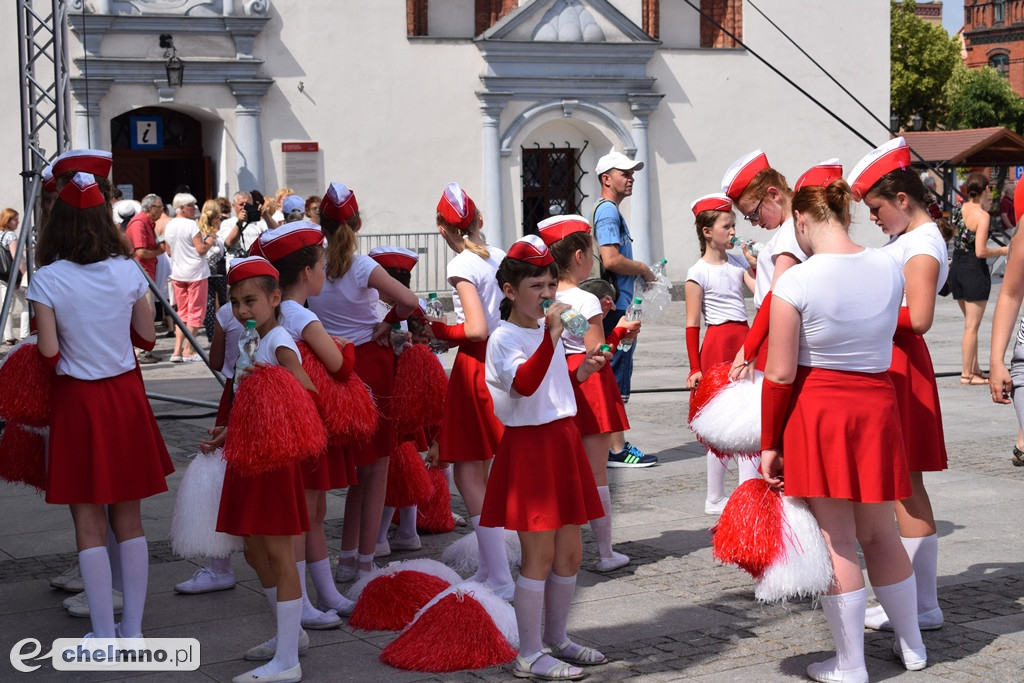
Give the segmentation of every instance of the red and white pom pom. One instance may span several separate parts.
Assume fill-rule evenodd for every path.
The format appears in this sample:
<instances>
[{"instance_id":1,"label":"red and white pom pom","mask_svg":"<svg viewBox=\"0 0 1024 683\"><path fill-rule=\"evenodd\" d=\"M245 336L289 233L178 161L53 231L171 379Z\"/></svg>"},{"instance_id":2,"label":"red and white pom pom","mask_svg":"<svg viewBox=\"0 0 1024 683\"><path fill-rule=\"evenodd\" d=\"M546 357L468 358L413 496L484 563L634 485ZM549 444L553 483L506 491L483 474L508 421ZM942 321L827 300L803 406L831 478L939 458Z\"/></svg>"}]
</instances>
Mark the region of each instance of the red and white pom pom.
<instances>
[{"instance_id":1,"label":"red and white pom pom","mask_svg":"<svg viewBox=\"0 0 1024 683\"><path fill-rule=\"evenodd\" d=\"M300 341L296 343L300 352L303 369L307 374L319 394L320 408L320 413L329 436L336 436L345 432L348 427L348 407L344 402L345 396L340 383L328 372L322 361L305 341Z\"/></svg>"},{"instance_id":2,"label":"red and white pom pom","mask_svg":"<svg viewBox=\"0 0 1024 683\"><path fill-rule=\"evenodd\" d=\"M50 416L52 388L56 374L54 368L46 364L39 353L36 343L36 337L32 336L25 339L9 352L0 367L0 387L4 387L8 390L0 392L0 420L38 427L48 426Z\"/></svg>"},{"instance_id":3,"label":"red and white pom pom","mask_svg":"<svg viewBox=\"0 0 1024 683\"><path fill-rule=\"evenodd\" d=\"M433 534L448 533L454 530L455 526L451 508L451 498L450 487L446 469L438 468L427 468L427 474L432 486L431 493L427 500L417 506L417 528L420 533L428 533ZM398 512L396 511L396 524Z\"/></svg>"},{"instance_id":4,"label":"red and white pom pom","mask_svg":"<svg viewBox=\"0 0 1024 683\"><path fill-rule=\"evenodd\" d=\"M338 436L343 439L358 441L368 439L377 429L379 414L374 398L368 387L359 377L357 372L353 371L346 380L338 383L341 394L340 402L344 407L345 424Z\"/></svg>"},{"instance_id":5,"label":"red and white pom pom","mask_svg":"<svg viewBox=\"0 0 1024 683\"><path fill-rule=\"evenodd\" d=\"M813 597L825 593L834 583L833 564L817 522L803 499L782 496L785 520L783 557L768 567L757 581L754 597L763 602L783 602L795 598Z\"/></svg>"},{"instance_id":6,"label":"red and white pom pom","mask_svg":"<svg viewBox=\"0 0 1024 683\"><path fill-rule=\"evenodd\" d=\"M373 580L378 577L408 570L414 570L440 578L452 585L462 582L461 577L453 570L439 561L428 558L416 558L408 560L392 562L382 567L375 568L368 574L355 582L346 593L346 597L354 601L358 601L364 588Z\"/></svg>"},{"instance_id":7,"label":"red and white pom pom","mask_svg":"<svg viewBox=\"0 0 1024 683\"><path fill-rule=\"evenodd\" d=\"M755 371L753 381L741 380L720 385L703 403L690 421L690 427L698 440L721 458L730 456L753 457L760 455L761 426L761 389L763 381L763 373ZM698 386L699 392L707 380L702 378ZM728 370L728 364L722 364L712 369L724 367Z\"/></svg>"},{"instance_id":8,"label":"red and white pom pom","mask_svg":"<svg viewBox=\"0 0 1024 683\"><path fill-rule=\"evenodd\" d=\"M273 364L254 369L239 385L230 414L223 456L226 461L244 475L258 475L318 454L326 448L327 434L312 398L309 393L287 369Z\"/></svg>"},{"instance_id":9,"label":"red and white pom pom","mask_svg":"<svg viewBox=\"0 0 1024 683\"><path fill-rule=\"evenodd\" d=\"M754 478L741 483L730 496L716 526L712 530L712 549L714 558L724 563L736 565L757 579L773 564L782 558L785 552L785 526L782 497L778 491L771 489L762 478Z\"/></svg>"},{"instance_id":10,"label":"red and white pom pom","mask_svg":"<svg viewBox=\"0 0 1024 683\"><path fill-rule=\"evenodd\" d=\"M209 557L225 557L244 548L244 538L215 531L226 466L220 448L209 454L197 453L189 465L180 483L174 507L171 529L172 550L176 555L186 558Z\"/></svg>"},{"instance_id":11,"label":"red and white pom pom","mask_svg":"<svg viewBox=\"0 0 1024 683\"><path fill-rule=\"evenodd\" d=\"M448 589L437 596L419 611L413 620L400 635L381 652L379 660L394 667L408 670L439 673L478 669L505 664L513 659L517 652L517 646L510 638L515 639L515 617L512 607L495 596L482 584L467 582Z\"/></svg>"},{"instance_id":12,"label":"red and white pom pom","mask_svg":"<svg viewBox=\"0 0 1024 683\"><path fill-rule=\"evenodd\" d=\"M394 563L371 573L351 588L348 596L357 603L349 620L351 627L365 630L401 630L409 623L423 606L440 593L461 580L452 570L437 561L426 558Z\"/></svg>"},{"instance_id":13,"label":"red and white pom pom","mask_svg":"<svg viewBox=\"0 0 1024 683\"><path fill-rule=\"evenodd\" d=\"M475 573L479 563L479 547L475 530L447 547L442 553L441 561L456 571L463 573ZM522 552L518 534L514 531L505 529L503 536L506 548L506 556L511 568L521 565Z\"/></svg>"},{"instance_id":14,"label":"red and white pom pom","mask_svg":"<svg viewBox=\"0 0 1024 683\"><path fill-rule=\"evenodd\" d=\"M433 485L429 477L425 463L413 442L405 441L397 446L389 462L385 505L398 508L421 504L429 499L433 492Z\"/></svg>"},{"instance_id":15,"label":"red and white pom pom","mask_svg":"<svg viewBox=\"0 0 1024 683\"><path fill-rule=\"evenodd\" d=\"M392 407L399 433L407 433L423 426L438 423L443 419L443 411L444 399L447 386L447 376L442 365L426 344L415 344L405 350L398 358L396 367L395 388L392 398Z\"/></svg>"},{"instance_id":16,"label":"red and white pom pom","mask_svg":"<svg viewBox=\"0 0 1024 683\"><path fill-rule=\"evenodd\" d=\"M48 430L10 422L5 426L0 442L0 478L8 482L32 486L41 492L45 492L46 474L46 441Z\"/></svg>"},{"instance_id":17,"label":"red and white pom pom","mask_svg":"<svg viewBox=\"0 0 1024 683\"><path fill-rule=\"evenodd\" d=\"M694 390L690 392L689 403L688 426L694 418L707 403L723 389L731 383L729 377L730 363L721 363L713 366L705 373L703 373L701 379Z\"/></svg>"}]
</instances>

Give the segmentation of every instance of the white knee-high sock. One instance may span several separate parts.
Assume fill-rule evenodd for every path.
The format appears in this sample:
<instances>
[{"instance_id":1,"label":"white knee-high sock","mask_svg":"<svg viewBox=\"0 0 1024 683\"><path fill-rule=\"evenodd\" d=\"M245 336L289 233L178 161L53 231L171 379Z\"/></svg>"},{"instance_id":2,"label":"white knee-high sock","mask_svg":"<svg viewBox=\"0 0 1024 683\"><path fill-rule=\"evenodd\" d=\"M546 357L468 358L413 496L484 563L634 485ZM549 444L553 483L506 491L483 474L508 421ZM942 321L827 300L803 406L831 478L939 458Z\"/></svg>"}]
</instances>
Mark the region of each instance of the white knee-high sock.
<instances>
[{"instance_id":1,"label":"white knee-high sock","mask_svg":"<svg viewBox=\"0 0 1024 683\"><path fill-rule=\"evenodd\" d=\"M477 527L477 534L481 559L486 567L487 574L486 585L494 589L509 587L513 582L508 561L503 527L482 527Z\"/></svg>"},{"instance_id":2,"label":"white knee-high sock","mask_svg":"<svg viewBox=\"0 0 1024 683\"><path fill-rule=\"evenodd\" d=\"M707 492L706 501L713 503L717 503L725 497L725 476L727 469L725 465L711 450L706 450L706 457L707 485Z\"/></svg>"},{"instance_id":3,"label":"white knee-high sock","mask_svg":"<svg viewBox=\"0 0 1024 683\"><path fill-rule=\"evenodd\" d=\"M820 599L836 648L836 669L843 671L865 668L864 651L864 618L866 607L866 590L862 588L856 591L835 595L821 595Z\"/></svg>"},{"instance_id":4,"label":"white knee-high sock","mask_svg":"<svg viewBox=\"0 0 1024 683\"><path fill-rule=\"evenodd\" d=\"M115 638L112 596L111 570L109 557L106 546L98 546L78 552L79 564L90 612L93 636L97 638Z\"/></svg>"},{"instance_id":5,"label":"white knee-high sock","mask_svg":"<svg viewBox=\"0 0 1024 683\"><path fill-rule=\"evenodd\" d=\"M590 520L589 523L597 545L599 557L604 558L611 558L613 553L612 544L611 500L609 487L606 485L597 487L602 506L604 512L604 516L600 518Z\"/></svg>"},{"instance_id":6,"label":"white knee-high sock","mask_svg":"<svg viewBox=\"0 0 1024 683\"><path fill-rule=\"evenodd\" d=\"M395 508L391 506L385 506L383 509L381 522L378 533L377 542L379 544L386 542L388 539L388 531L390 527Z\"/></svg>"},{"instance_id":7,"label":"white knee-high sock","mask_svg":"<svg viewBox=\"0 0 1024 683\"><path fill-rule=\"evenodd\" d=\"M124 605L121 621L121 635L130 638L141 634L141 626L145 605L148 581L148 547L145 535L119 543L119 549Z\"/></svg>"},{"instance_id":8,"label":"white knee-high sock","mask_svg":"<svg viewBox=\"0 0 1024 683\"><path fill-rule=\"evenodd\" d=\"M319 603L333 606L342 601L343 597L337 589L332 576L329 557L315 562L307 562L307 568L318 594L318 599Z\"/></svg>"},{"instance_id":9,"label":"white knee-high sock","mask_svg":"<svg viewBox=\"0 0 1024 683\"><path fill-rule=\"evenodd\" d=\"M308 597L306 585L306 560L296 561L296 566L298 574L301 591L301 598L304 609L310 609L313 607L311 602Z\"/></svg>"},{"instance_id":10,"label":"white knee-high sock","mask_svg":"<svg viewBox=\"0 0 1024 683\"><path fill-rule=\"evenodd\" d=\"M520 575L516 582L514 597L514 609L516 617L520 643L520 654L527 658L540 652L542 647L541 634L541 619L544 603L545 581L531 579Z\"/></svg>"},{"instance_id":11,"label":"white knee-high sock","mask_svg":"<svg viewBox=\"0 0 1024 683\"><path fill-rule=\"evenodd\" d=\"M107 535L107 549L111 567L112 589L123 592L122 568L117 540L113 532L111 527L108 522Z\"/></svg>"},{"instance_id":12,"label":"white knee-high sock","mask_svg":"<svg viewBox=\"0 0 1024 683\"><path fill-rule=\"evenodd\" d=\"M399 509L399 527L398 534L400 538L407 539L417 537L418 535L416 521L417 523L417 506L414 505L405 507Z\"/></svg>"},{"instance_id":13,"label":"white knee-high sock","mask_svg":"<svg viewBox=\"0 0 1024 683\"><path fill-rule=\"evenodd\" d=\"M253 675L266 676L280 673L298 665L298 642L301 631L301 618L303 607L303 599L297 599L276 603L275 608L277 627L275 655L267 664L253 671Z\"/></svg>"},{"instance_id":14,"label":"white knee-high sock","mask_svg":"<svg viewBox=\"0 0 1024 683\"><path fill-rule=\"evenodd\" d=\"M760 465L760 457L751 458L745 457L738 458L739 484L748 480L760 477L759 467Z\"/></svg>"},{"instance_id":15,"label":"white knee-high sock","mask_svg":"<svg viewBox=\"0 0 1024 683\"><path fill-rule=\"evenodd\" d=\"M568 638L566 629L569 611L576 584L577 574L567 577L559 576L552 571L547 578L544 589L544 634L543 641L549 645L556 647L563 644Z\"/></svg>"},{"instance_id":16,"label":"white knee-high sock","mask_svg":"<svg viewBox=\"0 0 1024 683\"><path fill-rule=\"evenodd\" d=\"M480 515L474 515L470 520L477 537L478 551L478 566L477 570L469 580L483 583L487 580L489 573L486 561L487 559L483 551L483 546L485 541L481 538Z\"/></svg>"},{"instance_id":17,"label":"white knee-high sock","mask_svg":"<svg viewBox=\"0 0 1024 683\"><path fill-rule=\"evenodd\" d=\"M917 605L916 582L914 574L898 583L882 586L872 586L877 599L888 617L902 649L907 650L920 650L924 647L919 628Z\"/></svg>"},{"instance_id":18,"label":"white knee-high sock","mask_svg":"<svg viewBox=\"0 0 1024 683\"><path fill-rule=\"evenodd\" d=\"M938 546L936 533L922 538L900 538L912 563L917 589L917 606L918 614L924 614L939 608L937 597L937 556Z\"/></svg>"}]
</instances>

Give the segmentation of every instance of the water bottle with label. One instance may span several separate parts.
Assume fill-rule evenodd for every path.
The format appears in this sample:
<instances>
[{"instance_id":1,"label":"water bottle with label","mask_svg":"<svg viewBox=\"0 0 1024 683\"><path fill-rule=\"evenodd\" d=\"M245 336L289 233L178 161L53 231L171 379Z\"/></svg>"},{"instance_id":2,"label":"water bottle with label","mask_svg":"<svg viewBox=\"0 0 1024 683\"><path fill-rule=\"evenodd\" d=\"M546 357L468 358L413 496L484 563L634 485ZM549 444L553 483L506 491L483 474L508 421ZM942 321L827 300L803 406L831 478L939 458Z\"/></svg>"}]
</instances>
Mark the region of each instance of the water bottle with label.
<instances>
[{"instance_id":1,"label":"water bottle with label","mask_svg":"<svg viewBox=\"0 0 1024 683\"><path fill-rule=\"evenodd\" d=\"M259 347L260 338L256 328L257 323L255 319L245 320L245 326L238 339L239 355L234 367L234 371L233 380L235 389L237 390L244 370L254 364L256 353Z\"/></svg>"},{"instance_id":2,"label":"water bottle with label","mask_svg":"<svg viewBox=\"0 0 1024 683\"><path fill-rule=\"evenodd\" d=\"M741 239L734 236L731 240L731 244L734 246L746 246L749 254L756 259L764 245L751 239Z\"/></svg>"},{"instance_id":3,"label":"water bottle with label","mask_svg":"<svg viewBox=\"0 0 1024 683\"><path fill-rule=\"evenodd\" d=\"M428 317L445 319L445 312L443 306L439 300L436 292L429 293L425 312ZM448 351L449 347L446 341L439 339L431 338L429 344L431 351L435 353L443 353Z\"/></svg>"},{"instance_id":4,"label":"water bottle with label","mask_svg":"<svg viewBox=\"0 0 1024 683\"><path fill-rule=\"evenodd\" d=\"M569 308L561 313L560 318L565 329L573 336L582 339L590 326L589 322L574 308ZM551 300L545 300L542 304L542 307L546 313L552 302Z\"/></svg>"},{"instance_id":5,"label":"water bottle with label","mask_svg":"<svg viewBox=\"0 0 1024 683\"><path fill-rule=\"evenodd\" d=\"M630 305L626 308L625 319L629 322L642 320L642 298L636 297ZM634 341L632 338L626 337L619 342L619 349L624 352L629 351L632 346Z\"/></svg>"}]
</instances>

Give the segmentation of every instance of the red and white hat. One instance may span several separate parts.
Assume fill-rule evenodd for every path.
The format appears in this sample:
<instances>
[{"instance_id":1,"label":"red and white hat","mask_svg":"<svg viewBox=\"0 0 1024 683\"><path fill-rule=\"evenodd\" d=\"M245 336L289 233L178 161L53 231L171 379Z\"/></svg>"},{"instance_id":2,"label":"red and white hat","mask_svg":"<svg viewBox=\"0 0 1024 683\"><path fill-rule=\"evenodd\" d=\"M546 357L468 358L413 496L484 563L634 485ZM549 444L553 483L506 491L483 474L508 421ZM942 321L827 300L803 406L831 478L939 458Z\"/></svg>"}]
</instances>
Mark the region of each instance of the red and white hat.
<instances>
[{"instance_id":1,"label":"red and white hat","mask_svg":"<svg viewBox=\"0 0 1024 683\"><path fill-rule=\"evenodd\" d=\"M460 230L467 230L472 223L476 215L476 207L474 202L462 188L455 181L447 185L437 206L437 211L448 224Z\"/></svg>"},{"instance_id":2,"label":"red and white hat","mask_svg":"<svg viewBox=\"0 0 1024 683\"><path fill-rule=\"evenodd\" d=\"M848 180L855 200L860 201L883 176L892 171L899 169L907 169L911 167L910 151L903 137L896 137L864 156L855 166L851 172Z\"/></svg>"},{"instance_id":3,"label":"red and white hat","mask_svg":"<svg viewBox=\"0 0 1024 683\"><path fill-rule=\"evenodd\" d=\"M61 200L77 209L86 209L98 206L105 203L106 199L97 184L93 173L77 172L61 190L58 196Z\"/></svg>"},{"instance_id":4,"label":"red and white hat","mask_svg":"<svg viewBox=\"0 0 1024 683\"><path fill-rule=\"evenodd\" d=\"M42 172L42 189L46 192L56 192L56 180L53 175L53 167L51 163L45 167Z\"/></svg>"},{"instance_id":5,"label":"red and white hat","mask_svg":"<svg viewBox=\"0 0 1024 683\"><path fill-rule=\"evenodd\" d=\"M306 221L295 221L270 230L264 231L253 244L250 249L250 256L261 256L271 262L275 262L287 256L304 247L316 244L323 244L324 237L319 225Z\"/></svg>"},{"instance_id":6,"label":"red and white hat","mask_svg":"<svg viewBox=\"0 0 1024 683\"><path fill-rule=\"evenodd\" d=\"M762 150L758 149L736 160L727 170L722 181L723 192L734 201L738 200L757 173L770 167L766 156Z\"/></svg>"},{"instance_id":7,"label":"red and white hat","mask_svg":"<svg viewBox=\"0 0 1024 683\"><path fill-rule=\"evenodd\" d=\"M591 228L587 219L579 215L571 214L550 217L538 223L538 231L539 235L546 245L550 247L554 243L561 240L571 234L581 232L590 233Z\"/></svg>"},{"instance_id":8,"label":"red and white hat","mask_svg":"<svg viewBox=\"0 0 1024 683\"><path fill-rule=\"evenodd\" d=\"M705 211L731 211L733 207L732 200L727 196L721 193L713 193L700 197L691 204L692 213L696 216Z\"/></svg>"},{"instance_id":9,"label":"red and white hat","mask_svg":"<svg viewBox=\"0 0 1024 683\"><path fill-rule=\"evenodd\" d=\"M339 222L344 222L358 211L358 206L354 192L341 183L331 182L321 201L320 212L325 215Z\"/></svg>"},{"instance_id":10,"label":"red and white hat","mask_svg":"<svg viewBox=\"0 0 1024 683\"><path fill-rule=\"evenodd\" d=\"M278 272L269 261L261 256L249 256L249 257L233 260L227 275L228 286L233 285L243 280L260 276L269 276L278 281L279 276Z\"/></svg>"},{"instance_id":11,"label":"red and white hat","mask_svg":"<svg viewBox=\"0 0 1024 683\"><path fill-rule=\"evenodd\" d=\"M552 264L554 260L550 252L542 239L536 235L527 235L514 242L505 255L509 258L525 262L539 267L543 267Z\"/></svg>"},{"instance_id":12,"label":"red and white hat","mask_svg":"<svg viewBox=\"0 0 1024 683\"><path fill-rule=\"evenodd\" d=\"M64 152L54 159L52 166L52 174L56 179L70 171L83 172L99 177L108 177L112 163L112 154L106 151L90 149L78 149Z\"/></svg>"},{"instance_id":13,"label":"red and white hat","mask_svg":"<svg viewBox=\"0 0 1024 683\"><path fill-rule=\"evenodd\" d=\"M827 186L832 182L842 177L843 168L838 158L833 158L820 162L803 173L798 179L794 187L794 192L799 190L803 187L810 186Z\"/></svg>"},{"instance_id":14,"label":"red and white hat","mask_svg":"<svg viewBox=\"0 0 1024 683\"><path fill-rule=\"evenodd\" d=\"M418 262L419 256L411 250L396 246L386 245L373 248L367 255L373 259L384 268L394 268L412 272L411 271Z\"/></svg>"}]
</instances>

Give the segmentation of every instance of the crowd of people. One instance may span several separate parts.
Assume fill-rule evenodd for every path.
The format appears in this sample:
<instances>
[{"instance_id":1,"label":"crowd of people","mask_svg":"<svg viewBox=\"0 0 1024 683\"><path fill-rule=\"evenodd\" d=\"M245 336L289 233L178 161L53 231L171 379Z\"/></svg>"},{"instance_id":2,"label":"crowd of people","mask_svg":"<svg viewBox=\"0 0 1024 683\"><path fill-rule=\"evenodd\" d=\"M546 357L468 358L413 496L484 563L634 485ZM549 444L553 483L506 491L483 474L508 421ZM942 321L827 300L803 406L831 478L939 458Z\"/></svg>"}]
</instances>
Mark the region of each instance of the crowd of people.
<instances>
[{"instance_id":1,"label":"crowd of people","mask_svg":"<svg viewBox=\"0 0 1024 683\"><path fill-rule=\"evenodd\" d=\"M582 557L581 528L588 524L599 548L595 572L618 570L631 560L613 549L608 467L648 467L658 462L625 439L632 358L642 323L625 317L637 279L654 280L650 267L632 259L630 230L618 209L644 165L614 151L597 161L602 196L589 216L553 216L504 250L485 240L483 214L458 182L444 186L433 217L453 256L447 268L455 321L430 315L408 284L417 255L395 246L357 254L357 234L363 225L355 193L340 182L305 200L284 189L271 199L249 191L199 204L186 187L173 196L173 218L155 193L135 205L112 204L109 153L78 149L58 157L47 174L34 273L26 298L34 303L39 355L55 372L45 489L47 503L70 505L76 533L80 578L93 638L141 638L149 559L139 500L164 491L172 466L144 392L139 364L154 362L157 308L151 292L169 284L179 319L171 362L197 362L196 334L206 326L210 365L228 377L214 429L200 447L227 460L215 530L245 539L245 560L254 568L277 623L276 636L244 652L244 659L266 662L234 681L301 681L299 653L310 645L306 630L337 627L356 605L336 587L372 575L375 555L420 547L415 525L403 521L392 543L383 535L395 511L386 501L391 460L402 441L418 441L430 467L448 467L470 518L479 551L475 580L514 605L520 648L512 669L517 677L575 681L608 658L568 637L566 626ZM946 469L946 454L934 372L923 335L932 325L936 295L963 257L948 266L944 239L931 213L932 194L912 169L906 143L898 137L864 157L846 177L836 159L811 167L792 186L759 149L738 159L725 173L721 191L698 198L692 205L702 255L686 275L688 387L697 388L714 366L724 364L734 382L762 377L760 459L740 461L740 479L759 476L786 495L806 499L828 547L836 580L820 601L836 646L836 657L807 667L817 681L866 681L863 628L894 631L893 654L911 671L927 666L923 632L944 624L937 597L938 535L922 472ZM391 332L415 328L422 342L458 347L438 422L413 436L403 433L396 418L396 355ZM245 455L267 426L232 421L252 391L298 391L286 421L312 410L315 437L292 444L285 456ZM1024 374L1024 322L1009 371L1002 358L1024 291L1024 257L1012 251L1004 292L997 307L990 381L994 401L1010 402ZM349 439L326 437L339 412L311 377L342 383L354 373L366 384L380 416L370 430ZM230 556L220 556L174 588L185 595L234 587ZM325 492L347 489L338 567L332 572L324 527ZM859 246L848 234L854 202L863 202L889 242L879 250ZM706 514L719 514L727 503L721 455L708 451ZM748 222L773 232L756 256L746 244L734 254L736 208ZM251 366L239 367L239 338L249 328L261 339ZM517 532L523 553L519 575L513 578L506 552L505 529ZM963 224L986 249L981 208L964 205ZM868 609L858 543L879 605ZM757 313L748 327L743 288L752 290ZM971 176L967 192L981 196L989 183ZM567 326L574 316L587 320L584 333ZM316 590L315 604L306 590L307 572ZM77 306L83 295L102 306Z\"/></svg>"}]
</instances>

